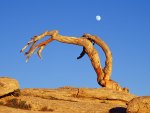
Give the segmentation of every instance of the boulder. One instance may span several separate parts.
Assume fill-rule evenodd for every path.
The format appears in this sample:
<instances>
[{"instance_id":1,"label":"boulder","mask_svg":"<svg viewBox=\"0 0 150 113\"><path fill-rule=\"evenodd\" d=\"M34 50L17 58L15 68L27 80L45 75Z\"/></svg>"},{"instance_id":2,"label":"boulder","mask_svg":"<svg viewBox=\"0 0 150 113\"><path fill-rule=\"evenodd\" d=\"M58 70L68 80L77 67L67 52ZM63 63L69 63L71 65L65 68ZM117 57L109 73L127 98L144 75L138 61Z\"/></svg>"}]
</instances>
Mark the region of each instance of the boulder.
<instances>
[{"instance_id":1,"label":"boulder","mask_svg":"<svg viewBox=\"0 0 150 113\"><path fill-rule=\"evenodd\" d=\"M17 80L12 78L4 77L0 77L0 98L6 95L10 94L19 89L19 84Z\"/></svg>"},{"instance_id":2,"label":"boulder","mask_svg":"<svg viewBox=\"0 0 150 113\"><path fill-rule=\"evenodd\" d=\"M127 112L128 113L150 113L150 96L141 96L143 97L138 97L133 99L128 103Z\"/></svg>"},{"instance_id":3,"label":"boulder","mask_svg":"<svg viewBox=\"0 0 150 113\"><path fill-rule=\"evenodd\" d=\"M110 89L104 88L80 88L66 87L62 87L60 88L52 89L48 89L42 88L44 89L36 88L32 88L22 89L21 91L21 95L18 97L10 96L0 99L0 102L3 107L0 107L0 112L4 111L4 109L9 113L9 112L18 110L19 113L24 113L25 110L26 112L27 113L37 112L44 113L48 112L59 113L126 113L127 103L135 97L137 97L131 94L117 91L114 91Z\"/></svg>"}]
</instances>

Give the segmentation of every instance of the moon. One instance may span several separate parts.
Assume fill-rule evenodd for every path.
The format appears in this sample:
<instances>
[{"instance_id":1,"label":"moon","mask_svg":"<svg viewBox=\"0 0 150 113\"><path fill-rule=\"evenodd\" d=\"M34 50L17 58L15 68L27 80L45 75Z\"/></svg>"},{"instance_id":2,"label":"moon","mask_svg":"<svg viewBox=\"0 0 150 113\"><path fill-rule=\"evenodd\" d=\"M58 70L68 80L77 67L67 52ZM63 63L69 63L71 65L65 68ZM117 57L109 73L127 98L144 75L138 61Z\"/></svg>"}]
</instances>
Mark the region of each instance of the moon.
<instances>
[{"instance_id":1,"label":"moon","mask_svg":"<svg viewBox=\"0 0 150 113\"><path fill-rule=\"evenodd\" d=\"M99 15L97 15L96 18L97 21L100 21L101 20L101 16Z\"/></svg>"}]
</instances>

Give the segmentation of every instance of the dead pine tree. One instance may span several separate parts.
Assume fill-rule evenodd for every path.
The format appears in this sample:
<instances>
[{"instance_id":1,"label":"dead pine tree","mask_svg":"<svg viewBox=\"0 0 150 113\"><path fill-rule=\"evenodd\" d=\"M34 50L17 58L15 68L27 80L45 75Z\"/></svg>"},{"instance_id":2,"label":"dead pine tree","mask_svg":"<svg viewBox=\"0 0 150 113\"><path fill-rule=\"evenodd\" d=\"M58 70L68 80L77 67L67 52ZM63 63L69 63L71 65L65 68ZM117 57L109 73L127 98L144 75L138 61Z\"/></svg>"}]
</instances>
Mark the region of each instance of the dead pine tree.
<instances>
[{"instance_id":1,"label":"dead pine tree","mask_svg":"<svg viewBox=\"0 0 150 113\"><path fill-rule=\"evenodd\" d=\"M80 55L77 59L83 58L84 54L87 54L95 71L97 75L97 81L100 86L105 87L112 89L116 91L123 91L128 92L128 90L127 88L123 88L116 82L110 79L112 71L112 55L110 50L107 44L101 39L94 35L86 34L86 33L82 36L78 38L77 37L63 36L59 34L57 30L52 30L54 31L47 31L37 36L35 36L22 48L21 52L22 52L30 45L31 45L30 49L26 52L25 53L26 57L27 55L26 61L26 63L36 49L38 49L37 53L40 58L42 58L41 53L45 46L51 42L55 40L62 43L71 44L82 46L83 46L83 50ZM104 52L106 57L105 66L103 69L100 62L100 59L97 50L96 50L93 45L96 44L101 47ZM50 36L50 38L38 44L36 42L43 38L46 36Z\"/></svg>"}]
</instances>

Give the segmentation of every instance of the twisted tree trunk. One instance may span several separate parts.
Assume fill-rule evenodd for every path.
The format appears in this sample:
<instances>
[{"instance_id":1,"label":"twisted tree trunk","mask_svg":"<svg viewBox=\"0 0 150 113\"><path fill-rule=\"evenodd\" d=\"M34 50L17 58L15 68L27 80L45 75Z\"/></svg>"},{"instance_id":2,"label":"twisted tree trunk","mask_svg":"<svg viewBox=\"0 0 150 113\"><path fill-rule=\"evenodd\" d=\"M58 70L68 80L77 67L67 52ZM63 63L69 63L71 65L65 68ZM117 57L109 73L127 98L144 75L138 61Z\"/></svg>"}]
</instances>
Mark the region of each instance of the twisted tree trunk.
<instances>
[{"instance_id":1,"label":"twisted tree trunk","mask_svg":"<svg viewBox=\"0 0 150 113\"><path fill-rule=\"evenodd\" d=\"M79 58L80 58L86 53L89 57L91 61L93 67L97 75L97 81L102 87L106 87L110 88L114 90L122 91L126 91L127 93L128 89L127 88L123 88L116 82L111 80L110 78L112 71L112 55L110 50L106 43L96 36L88 34L84 34L82 37L78 38L74 37L64 36L60 35L57 30L53 30L55 31L47 31L42 34L38 36L33 37L22 49L21 52L32 43L32 44L28 52L27 52L24 54L28 56L27 57L26 61L28 61L28 60L35 50L39 48L38 52L37 52L39 57L41 58L41 53L44 48L46 45L54 40L64 43L77 45L82 46L83 46L83 50ZM105 54L106 58L105 65L104 70L101 65L99 56L97 50L94 48L93 43L95 43L101 47ZM51 36L48 40L41 42L42 43L36 45L36 42L46 36Z\"/></svg>"}]
</instances>

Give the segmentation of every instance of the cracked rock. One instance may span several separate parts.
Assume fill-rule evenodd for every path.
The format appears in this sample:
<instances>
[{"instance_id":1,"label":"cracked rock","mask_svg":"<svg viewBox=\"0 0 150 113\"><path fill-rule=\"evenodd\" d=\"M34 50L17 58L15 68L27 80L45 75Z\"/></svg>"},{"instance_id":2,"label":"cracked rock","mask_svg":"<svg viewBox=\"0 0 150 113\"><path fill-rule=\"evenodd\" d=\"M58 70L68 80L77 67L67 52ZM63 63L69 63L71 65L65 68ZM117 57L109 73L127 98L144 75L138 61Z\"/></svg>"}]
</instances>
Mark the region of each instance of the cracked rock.
<instances>
[{"instance_id":1,"label":"cracked rock","mask_svg":"<svg viewBox=\"0 0 150 113\"><path fill-rule=\"evenodd\" d=\"M19 89L19 84L17 80L12 78L4 77L0 77L0 98L1 98L6 95L10 94Z\"/></svg>"},{"instance_id":2,"label":"cracked rock","mask_svg":"<svg viewBox=\"0 0 150 113\"><path fill-rule=\"evenodd\" d=\"M128 103L127 112L128 113L150 113L150 96L141 96L143 97L138 97L133 99Z\"/></svg>"}]
</instances>

